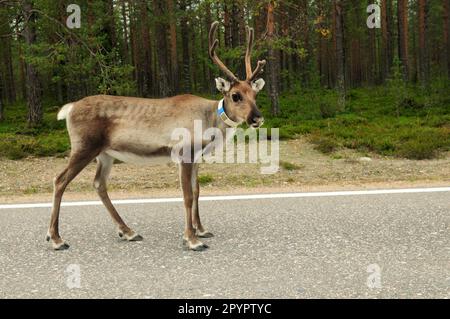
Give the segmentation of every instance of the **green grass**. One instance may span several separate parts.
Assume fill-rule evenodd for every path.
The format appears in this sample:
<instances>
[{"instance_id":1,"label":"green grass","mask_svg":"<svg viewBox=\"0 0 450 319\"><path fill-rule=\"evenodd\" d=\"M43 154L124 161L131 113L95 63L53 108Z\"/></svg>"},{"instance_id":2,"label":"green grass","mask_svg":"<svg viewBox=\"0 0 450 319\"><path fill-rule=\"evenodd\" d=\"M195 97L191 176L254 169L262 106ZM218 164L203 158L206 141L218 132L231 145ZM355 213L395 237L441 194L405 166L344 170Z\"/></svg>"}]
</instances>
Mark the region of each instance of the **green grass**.
<instances>
[{"instance_id":1,"label":"green grass","mask_svg":"<svg viewBox=\"0 0 450 319\"><path fill-rule=\"evenodd\" d=\"M293 171L302 169L303 167L300 165L295 164L290 162L284 161L280 161L280 166L284 169L288 171Z\"/></svg>"},{"instance_id":2,"label":"green grass","mask_svg":"<svg viewBox=\"0 0 450 319\"><path fill-rule=\"evenodd\" d=\"M212 175L208 174L200 174L198 177L198 181L200 185L206 185L212 183L214 179Z\"/></svg>"},{"instance_id":3,"label":"green grass","mask_svg":"<svg viewBox=\"0 0 450 319\"><path fill-rule=\"evenodd\" d=\"M383 155L411 159L426 159L439 157L442 152L450 150L450 85L447 81L432 86L426 91L416 87L403 88L400 95L398 89L394 90L384 87L362 88L349 90L347 94L347 102L345 110L340 110L337 106L338 97L335 91L321 89L286 92L280 95L281 116L276 117L270 116L270 102L265 91L261 92L258 97L258 104L266 117L265 127L279 128L281 139L290 139L302 135L308 135L315 148L321 152L333 155L337 149L346 148L354 149L365 153L372 152ZM30 156L67 156L70 145L64 121L56 121L56 114L59 108L54 102L46 101L43 103L45 115L43 123L37 127L31 128L26 125L26 110L25 103L5 106L5 120L0 123L0 158L18 159ZM211 183L206 177L205 183Z\"/></svg>"}]
</instances>

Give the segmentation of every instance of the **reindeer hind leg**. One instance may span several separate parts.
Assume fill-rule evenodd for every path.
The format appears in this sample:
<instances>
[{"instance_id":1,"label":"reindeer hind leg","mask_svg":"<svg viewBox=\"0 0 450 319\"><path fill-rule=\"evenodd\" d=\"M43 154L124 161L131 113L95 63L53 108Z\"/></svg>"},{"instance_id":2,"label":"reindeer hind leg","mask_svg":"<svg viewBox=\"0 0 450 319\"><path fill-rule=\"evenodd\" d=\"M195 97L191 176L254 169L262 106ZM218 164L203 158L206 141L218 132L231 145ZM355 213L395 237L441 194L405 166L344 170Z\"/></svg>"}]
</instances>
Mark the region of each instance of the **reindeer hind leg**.
<instances>
[{"instance_id":1,"label":"reindeer hind leg","mask_svg":"<svg viewBox=\"0 0 450 319\"><path fill-rule=\"evenodd\" d=\"M66 188L71 181L94 159L98 153L98 151L92 150L86 150L84 151L72 151L68 165L54 180L54 187L52 211L50 224L46 239L47 241L51 241L52 245L55 250L64 250L69 248L69 245L63 240L59 234L59 216L62 197Z\"/></svg>"},{"instance_id":2,"label":"reindeer hind leg","mask_svg":"<svg viewBox=\"0 0 450 319\"><path fill-rule=\"evenodd\" d=\"M124 222L113 205L111 201L107 192L107 187L106 183L110 173L114 160L112 157L102 152L97 158L97 170L94 182L94 186L101 200L108 211L115 224L117 225L118 229L119 236L124 238L129 241L139 241L143 240L143 237L136 233L130 228Z\"/></svg>"}]
</instances>

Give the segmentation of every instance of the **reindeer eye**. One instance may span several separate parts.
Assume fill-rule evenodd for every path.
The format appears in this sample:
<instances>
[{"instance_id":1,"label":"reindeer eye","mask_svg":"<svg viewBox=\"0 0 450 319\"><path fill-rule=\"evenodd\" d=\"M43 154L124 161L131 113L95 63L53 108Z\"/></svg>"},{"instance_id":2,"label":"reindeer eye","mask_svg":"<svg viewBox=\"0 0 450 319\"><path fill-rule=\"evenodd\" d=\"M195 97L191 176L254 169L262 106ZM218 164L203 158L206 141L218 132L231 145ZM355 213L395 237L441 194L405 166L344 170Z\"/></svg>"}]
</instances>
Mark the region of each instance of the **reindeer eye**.
<instances>
[{"instance_id":1,"label":"reindeer eye","mask_svg":"<svg viewBox=\"0 0 450 319\"><path fill-rule=\"evenodd\" d=\"M233 93L232 96L232 100L235 102L241 101L242 99L241 95L238 93Z\"/></svg>"}]
</instances>

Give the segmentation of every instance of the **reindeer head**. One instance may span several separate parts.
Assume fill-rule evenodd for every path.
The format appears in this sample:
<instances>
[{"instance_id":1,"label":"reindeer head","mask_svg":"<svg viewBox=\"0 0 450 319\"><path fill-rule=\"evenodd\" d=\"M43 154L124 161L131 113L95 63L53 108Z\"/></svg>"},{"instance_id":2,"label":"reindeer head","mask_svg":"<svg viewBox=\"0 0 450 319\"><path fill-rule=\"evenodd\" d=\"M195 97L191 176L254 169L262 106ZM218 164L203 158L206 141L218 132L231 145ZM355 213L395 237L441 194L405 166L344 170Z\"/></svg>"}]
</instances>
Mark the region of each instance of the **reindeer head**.
<instances>
[{"instance_id":1,"label":"reindeer head","mask_svg":"<svg viewBox=\"0 0 450 319\"><path fill-rule=\"evenodd\" d=\"M216 32L219 22L215 21L211 26L209 34L209 55L212 60L226 75L227 79L220 78L216 78L216 87L224 95L224 108L227 116L233 121L238 123L247 122L248 125L254 128L260 127L264 121L261 113L256 105L256 95L265 86L265 81L262 79L255 80L258 75L262 72L266 62L266 60L258 61L256 69L252 72L251 61L251 53L253 45L254 35L254 30L247 27L247 46L245 58L246 76L246 80L239 80L224 64L218 57L215 51L219 41L215 38Z\"/></svg>"}]
</instances>

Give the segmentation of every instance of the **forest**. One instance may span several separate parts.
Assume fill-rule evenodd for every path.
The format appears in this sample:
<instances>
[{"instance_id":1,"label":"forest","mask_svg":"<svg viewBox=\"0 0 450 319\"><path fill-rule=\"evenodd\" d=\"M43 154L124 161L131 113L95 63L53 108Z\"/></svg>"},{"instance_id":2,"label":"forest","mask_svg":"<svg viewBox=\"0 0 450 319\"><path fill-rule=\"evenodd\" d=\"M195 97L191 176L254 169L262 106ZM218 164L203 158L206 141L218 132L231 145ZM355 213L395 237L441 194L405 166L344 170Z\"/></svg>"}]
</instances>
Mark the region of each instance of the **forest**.
<instances>
[{"instance_id":1,"label":"forest","mask_svg":"<svg viewBox=\"0 0 450 319\"><path fill-rule=\"evenodd\" d=\"M55 114L63 104L94 94L105 94L148 97L163 97L186 93L218 98L214 82L214 77L223 76L208 57L208 32L212 21L219 21L219 54L229 68L242 77L245 72L244 60L246 40L246 25L255 29L255 45L253 61L264 58L268 61L263 74L267 86L257 99L267 119L265 127L278 127L282 138L294 138L305 135L322 153L332 154L337 148L348 148L390 156L421 160L447 156L450 146L450 53L449 22L450 0L150 0L60 0L0 0L0 157L18 159L30 156L66 156L69 145L64 123L57 122ZM72 14L71 3L80 6L80 26L68 27Z\"/></svg>"}]
</instances>

